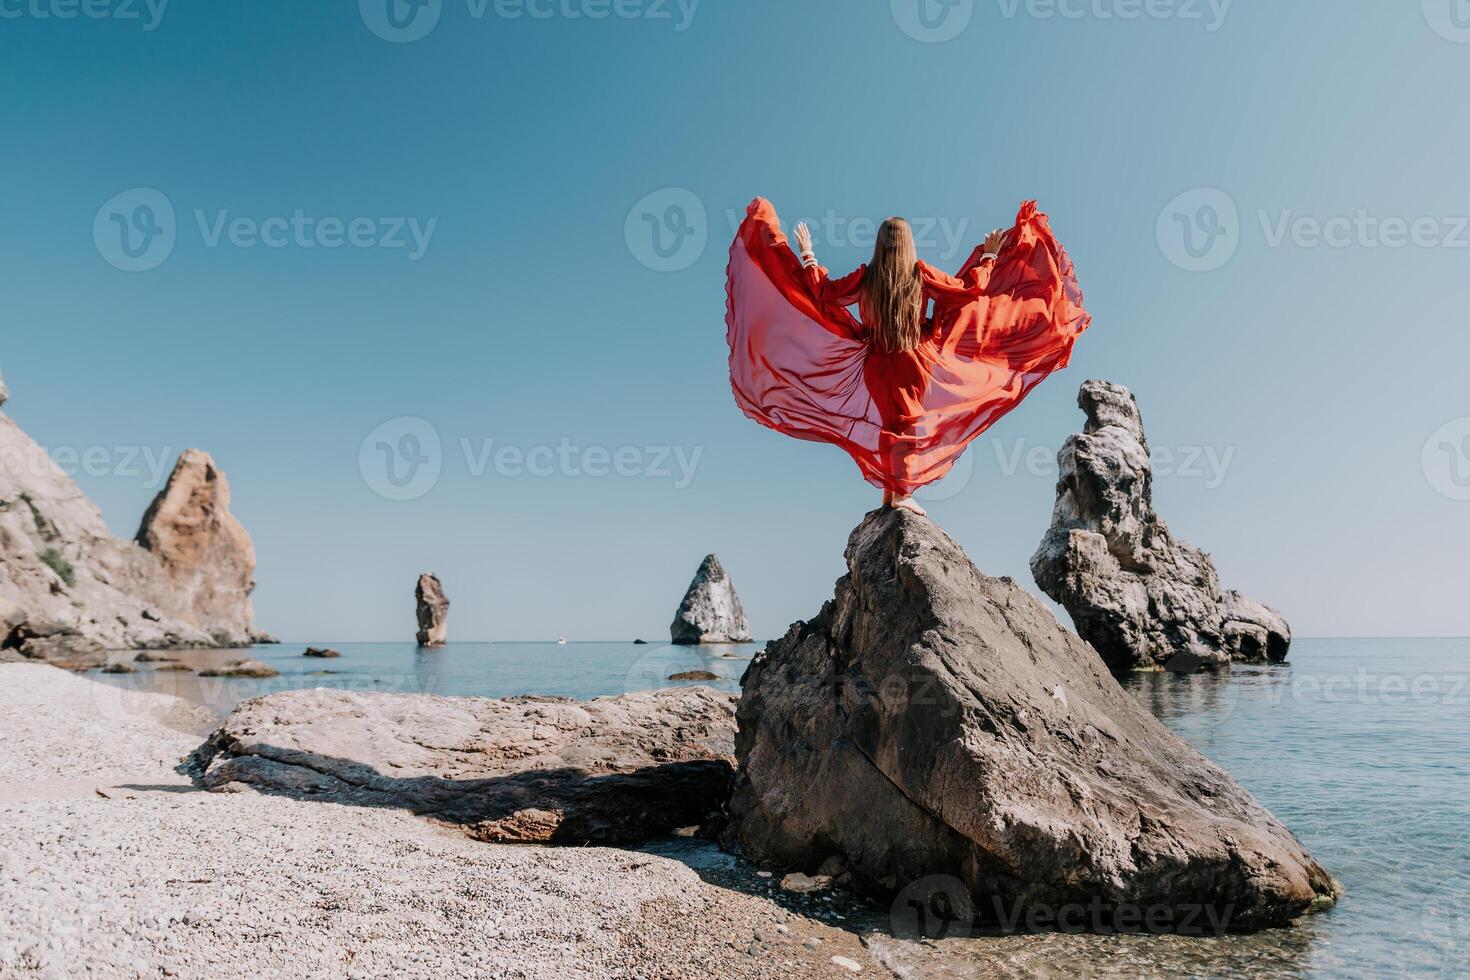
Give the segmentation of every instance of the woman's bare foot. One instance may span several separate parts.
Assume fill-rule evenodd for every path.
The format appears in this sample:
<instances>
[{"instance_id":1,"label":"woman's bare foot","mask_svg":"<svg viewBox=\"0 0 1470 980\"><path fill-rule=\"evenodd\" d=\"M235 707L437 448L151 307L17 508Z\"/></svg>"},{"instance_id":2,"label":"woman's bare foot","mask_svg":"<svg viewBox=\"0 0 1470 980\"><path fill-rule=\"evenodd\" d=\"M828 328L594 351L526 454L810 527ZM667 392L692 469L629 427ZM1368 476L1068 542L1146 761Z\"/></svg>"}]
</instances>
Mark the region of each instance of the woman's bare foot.
<instances>
[{"instance_id":1,"label":"woman's bare foot","mask_svg":"<svg viewBox=\"0 0 1470 980\"><path fill-rule=\"evenodd\" d=\"M896 509L903 509L920 516L927 516L926 511L920 507L913 497L907 496L898 497L893 500L891 506Z\"/></svg>"}]
</instances>

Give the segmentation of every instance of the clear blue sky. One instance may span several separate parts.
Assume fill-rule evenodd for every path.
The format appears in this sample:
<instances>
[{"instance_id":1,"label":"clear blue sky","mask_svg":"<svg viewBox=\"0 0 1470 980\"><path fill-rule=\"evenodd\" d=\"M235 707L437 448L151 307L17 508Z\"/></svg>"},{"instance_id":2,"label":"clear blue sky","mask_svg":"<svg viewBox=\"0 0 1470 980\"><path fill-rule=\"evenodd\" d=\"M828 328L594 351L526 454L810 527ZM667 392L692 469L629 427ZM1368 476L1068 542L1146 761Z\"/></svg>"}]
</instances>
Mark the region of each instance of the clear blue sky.
<instances>
[{"instance_id":1,"label":"clear blue sky","mask_svg":"<svg viewBox=\"0 0 1470 980\"><path fill-rule=\"evenodd\" d=\"M1204 462L1157 478L1157 505L1176 532L1215 554L1226 583L1281 607L1302 634L1470 634L1465 558L1470 505L1420 458L1431 432L1470 413L1466 320L1470 236L1453 219L1470 213L1470 140L1459 104L1470 80L1470 45L1444 4L1239 3L1152 2L1157 15L1126 19L1131 0L1047 3L980 0L949 15L971 20L952 40L931 44L905 0L699 3L567 0L525 7L442 0L432 31L395 44L382 0L354 4L173 0L158 19L56 18L57 0L28 0L0 22L0 78L5 85L0 367L13 392L8 411L48 448L103 448L106 462L77 477L117 531L130 535L156 487L126 456L203 447L223 464L259 553L258 620L289 639L408 639L416 574L436 569L454 602L450 632L461 639L661 637L701 556L715 550L734 577L759 636L778 634L830 596L847 532L878 497L837 449L787 440L742 418L728 393L723 314L728 215L763 194L788 218L836 219L817 233L823 261L843 271L864 259L863 221L903 213L964 234L958 253L937 230L923 255L950 266L1026 197L1038 198L1075 258L1095 323L1072 363L969 451L973 474L930 508L984 570L1032 583L1026 565L1048 522L1055 478L1042 462L1080 425L1075 388L1089 376L1124 382L1139 395L1154 446L1227 462L1222 479ZM376 425L402 416L427 419L441 443L439 481L415 500L390 500L372 490L377 441L411 450L398 428L358 452ZM676 447L701 453L689 486L640 448L617 477L476 461L490 447ZM137 218L135 187L157 189L175 211L173 251L151 271L123 272L111 213ZM1352 230L1343 248L1313 242L1310 224L1362 212L1375 219L1433 219L1418 243L1389 249L1374 231ZM357 218L365 242L414 217L428 247L328 247L267 221L300 213L328 240ZM1174 212L1233 227L1199 273L1167 234ZM685 251L659 260L641 214L672 220L670 188L685 189ZM1166 212L1170 199L1202 187L1224 190L1240 219L1201 217L1199 194ZM251 225L210 236L240 217L283 246L250 245Z\"/></svg>"}]
</instances>

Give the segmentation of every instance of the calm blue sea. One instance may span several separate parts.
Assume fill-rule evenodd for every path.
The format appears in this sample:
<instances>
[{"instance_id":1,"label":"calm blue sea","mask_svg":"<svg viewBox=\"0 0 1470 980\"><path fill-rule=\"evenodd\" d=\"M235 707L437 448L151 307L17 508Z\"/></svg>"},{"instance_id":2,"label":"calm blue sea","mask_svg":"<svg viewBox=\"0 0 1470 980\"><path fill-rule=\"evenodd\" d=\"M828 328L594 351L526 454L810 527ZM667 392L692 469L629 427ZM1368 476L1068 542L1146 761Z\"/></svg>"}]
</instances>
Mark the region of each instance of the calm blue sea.
<instances>
[{"instance_id":1,"label":"calm blue sea","mask_svg":"<svg viewBox=\"0 0 1470 980\"><path fill-rule=\"evenodd\" d=\"M933 968L918 975L1300 977L1455 976L1470 974L1470 640L1304 639L1294 644L1289 665L1236 669L1228 675L1143 675L1126 679L1125 686L1164 723L1234 775L1295 832L1346 888L1341 904L1298 929L1220 938L1059 936L1001 939L943 939L927 951ZM225 711L239 699L275 690L304 686L498 697L529 693L585 698L676 684L665 679L672 673L703 669L719 676L713 685L734 692L756 645L699 649L623 643L455 644L430 652L404 644L314 644L335 646L344 656L328 660L305 659L302 644L257 648L249 654L280 669L282 677L263 681L223 680L141 669L133 675L92 675L105 682L178 694ZM213 651L187 654L190 664L205 665L241 655Z\"/></svg>"}]
</instances>

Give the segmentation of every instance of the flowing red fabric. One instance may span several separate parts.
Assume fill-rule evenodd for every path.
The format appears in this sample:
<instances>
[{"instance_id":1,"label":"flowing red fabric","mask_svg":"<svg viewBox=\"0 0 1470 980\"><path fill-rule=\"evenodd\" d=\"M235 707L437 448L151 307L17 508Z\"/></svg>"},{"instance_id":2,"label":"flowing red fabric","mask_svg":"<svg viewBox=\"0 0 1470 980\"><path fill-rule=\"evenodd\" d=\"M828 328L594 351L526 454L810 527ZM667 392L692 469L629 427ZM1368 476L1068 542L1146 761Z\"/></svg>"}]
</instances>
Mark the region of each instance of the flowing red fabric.
<instances>
[{"instance_id":1,"label":"flowing red fabric","mask_svg":"<svg viewBox=\"0 0 1470 980\"><path fill-rule=\"evenodd\" d=\"M727 335L732 389L738 406L754 421L794 437L838 445L853 457L868 482L904 495L944 477L968 444L1021 402L1034 386L1068 362L1075 339L1090 325L1071 262L1033 201L1024 202L999 259L983 259L978 246L955 277L920 261L925 298L933 310L921 343L913 351L889 353L869 342L869 332L853 313L866 265L834 281L823 267L805 269L787 242L772 204L759 198L752 203L732 245L728 273Z\"/></svg>"}]
</instances>

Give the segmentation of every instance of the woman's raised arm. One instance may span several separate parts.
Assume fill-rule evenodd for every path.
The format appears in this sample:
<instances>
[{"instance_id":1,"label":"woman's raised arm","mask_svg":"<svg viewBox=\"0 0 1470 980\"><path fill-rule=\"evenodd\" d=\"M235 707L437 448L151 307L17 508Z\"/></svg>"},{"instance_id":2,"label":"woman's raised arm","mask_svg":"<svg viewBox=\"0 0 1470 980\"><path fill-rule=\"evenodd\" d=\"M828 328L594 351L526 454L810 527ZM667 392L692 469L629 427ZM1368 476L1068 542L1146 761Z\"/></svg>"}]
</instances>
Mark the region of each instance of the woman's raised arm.
<instances>
[{"instance_id":1,"label":"woman's raised arm","mask_svg":"<svg viewBox=\"0 0 1470 980\"><path fill-rule=\"evenodd\" d=\"M1007 232L1003 229L996 229L987 236L982 246L978 246L964 266L959 277L951 276L926 263L921 263L926 294L938 303L965 303L980 297L986 291L997 257L1006 244Z\"/></svg>"},{"instance_id":2,"label":"woman's raised arm","mask_svg":"<svg viewBox=\"0 0 1470 980\"><path fill-rule=\"evenodd\" d=\"M819 264L813 251L811 234L806 223L799 223L793 230L796 245L800 255L806 281L814 299L820 304L830 304L842 307L849 306L858 300L858 292L866 267L862 266L848 275L836 280L831 279L827 269Z\"/></svg>"}]
</instances>

